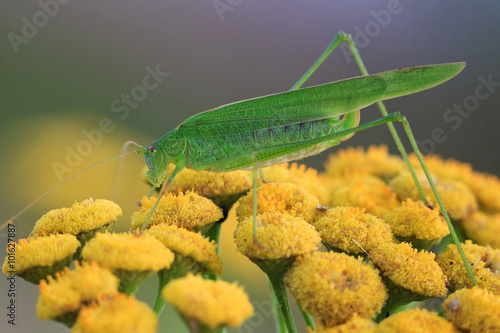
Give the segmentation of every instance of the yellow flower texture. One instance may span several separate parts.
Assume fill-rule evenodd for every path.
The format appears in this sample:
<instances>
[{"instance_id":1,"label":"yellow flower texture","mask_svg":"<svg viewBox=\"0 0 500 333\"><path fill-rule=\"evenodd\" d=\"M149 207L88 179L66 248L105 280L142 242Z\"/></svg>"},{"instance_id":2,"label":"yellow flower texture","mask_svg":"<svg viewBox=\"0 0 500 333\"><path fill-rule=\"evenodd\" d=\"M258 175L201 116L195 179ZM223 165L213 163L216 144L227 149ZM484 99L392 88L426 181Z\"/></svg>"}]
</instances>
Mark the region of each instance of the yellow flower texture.
<instances>
[{"instance_id":1,"label":"yellow flower texture","mask_svg":"<svg viewBox=\"0 0 500 333\"><path fill-rule=\"evenodd\" d=\"M239 170L230 172L220 173L209 171L196 171L184 168L174 179L167 190L172 193L193 191L201 196L212 200L217 206L229 209L236 200L247 192L252 188L252 172ZM166 176L170 175L174 168L174 164L169 164L166 172ZM146 183L150 184L145 175L148 169L146 166L143 170L144 179Z\"/></svg>"},{"instance_id":2,"label":"yellow flower texture","mask_svg":"<svg viewBox=\"0 0 500 333\"><path fill-rule=\"evenodd\" d=\"M340 250L347 253L364 253L364 251L370 251L376 248L381 244L387 242L394 242L396 241L391 231L390 226L381 219L373 215L364 213L364 209L360 209L356 207L337 207L318 213L318 217L312 224L318 231L324 244L328 247Z\"/></svg>"},{"instance_id":3,"label":"yellow flower texture","mask_svg":"<svg viewBox=\"0 0 500 333\"><path fill-rule=\"evenodd\" d=\"M358 174L344 176L344 184L337 181L338 188L333 187L331 195L330 206L353 206L365 209L367 213L381 217L385 213L390 210L397 208L399 205L396 194L380 179L373 176L363 176Z\"/></svg>"},{"instance_id":4,"label":"yellow flower texture","mask_svg":"<svg viewBox=\"0 0 500 333\"><path fill-rule=\"evenodd\" d=\"M220 276L222 273L222 262L216 251L217 245L213 240L212 242L205 238L199 233L192 232L186 229L180 228L175 225L164 225L156 225L147 230L147 233L153 236L161 242L162 242L164 246L176 254L191 258L198 263L202 271Z\"/></svg>"},{"instance_id":5,"label":"yellow flower texture","mask_svg":"<svg viewBox=\"0 0 500 333\"><path fill-rule=\"evenodd\" d=\"M347 174L363 172L385 178L391 177L395 175L406 168L405 164L399 157L388 154L388 148L385 144L380 146L370 146L366 151L366 153L362 147L352 148L354 147L349 147L343 150L339 150L336 154L331 154L328 160L325 164L325 169L328 174L333 177L345 176Z\"/></svg>"},{"instance_id":6,"label":"yellow flower texture","mask_svg":"<svg viewBox=\"0 0 500 333\"><path fill-rule=\"evenodd\" d=\"M457 327L464 331L477 332L500 332L500 297L494 295L485 290L474 287L471 289L461 289L450 295L443 303L444 316L449 320Z\"/></svg>"},{"instance_id":7,"label":"yellow flower texture","mask_svg":"<svg viewBox=\"0 0 500 333\"><path fill-rule=\"evenodd\" d=\"M318 176L317 170L309 168L302 164L292 163L282 163L262 169L266 181L295 184L304 188L309 192L317 197L322 205L327 205L329 201L329 193L323 181Z\"/></svg>"},{"instance_id":8,"label":"yellow flower texture","mask_svg":"<svg viewBox=\"0 0 500 333\"><path fill-rule=\"evenodd\" d=\"M496 249L500 249L500 232L500 213L495 214L493 215L478 211L460 222L468 238L481 245L487 246L488 245Z\"/></svg>"},{"instance_id":9,"label":"yellow flower texture","mask_svg":"<svg viewBox=\"0 0 500 333\"><path fill-rule=\"evenodd\" d=\"M82 251L82 256L85 260L90 262L94 261L103 267L109 268L110 270L145 271L157 271L164 268L169 268L174 258L174 254L153 236L148 234L119 233L98 233L95 237L86 244Z\"/></svg>"},{"instance_id":10,"label":"yellow flower texture","mask_svg":"<svg viewBox=\"0 0 500 333\"><path fill-rule=\"evenodd\" d=\"M387 290L376 269L345 254L329 252L312 252L312 253L297 257L296 261L286 275L285 282L298 304L305 310L322 321L326 327L332 327L346 322L355 313L364 318L373 318L381 309L387 298Z\"/></svg>"},{"instance_id":11,"label":"yellow flower texture","mask_svg":"<svg viewBox=\"0 0 500 333\"><path fill-rule=\"evenodd\" d=\"M316 330L312 330L309 326L308 329L308 333L376 333L378 325L370 319L360 317L355 313L348 321L343 324L338 325L330 328L324 327L320 322Z\"/></svg>"},{"instance_id":12,"label":"yellow flower texture","mask_svg":"<svg viewBox=\"0 0 500 333\"><path fill-rule=\"evenodd\" d=\"M201 276L196 276L190 274L182 278L171 281L162 291L163 297L181 314L185 317L197 321L199 324L210 327L211 329L220 328L227 326L235 327L240 325L252 315L254 311L246 293L238 285L219 280L215 281L203 279Z\"/></svg>"},{"instance_id":13,"label":"yellow flower texture","mask_svg":"<svg viewBox=\"0 0 500 333\"><path fill-rule=\"evenodd\" d=\"M405 238L414 237L418 239L432 240L441 238L449 234L449 230L443 216L441 216L438 208L431 209L425 205L422 201L415 202L408 198L400 207L388 212L382 216L383 220L391 226L391 229L395 235Z\"/></svg>"},{"instance_id":14,"label":"yellow flower texture","mask_svg":"<svg viewBox=\"0 0 500 333\"><path fill-rule=\"evenodd\" d=\"M395 244L391 243L386 243L381 245L376 249L370 252L368 258L373 261L386 277L396 285L404 288L414 293L427 297L443 297L447 295L446 281L446 277L439 266L434 260L435 256L434 253L423 251L419 252L411 247L408 243Z\"/></svg>"},{"instance_id":15,"label":"yellow flower texture","mask_svg":"<svg viewBox=\"0 0 500 333\"><path fill-rule=\"evenodd\" d=\"M32 233L37 234L44 234L67 233L77 235L81 233L101 228L111 224L118 217L122 215L122 210L118 205L108 200L100 199L94 200L91 198L78 203L74 203L70 208L64 208L52 210L45 214L37 221Z\"/></svg>"},{"instance_id":16,"label":"yellow flower texture","mask_svg":"<svg viewBox=\"0 0 500 333\"><path fill-rule=\"evenodd\" d=\"M500 196L497 195L500 191L500 180L497 176L473 171L471 165L467 163L459 162L453 159L443 159L437 155L427 155L425 159L426 164L430 171L439 177L445 179L452 179L460 181L467 185L474 194L482 208L491 212L500 211ZM412 165L418 163L415 155L411 155L410 158Z\"/></svg>"},{"instance_id":17,"label":"yellow flower texture","mask_svg":"<svg viewBox=\"0 0 500 333\"><path fill-rule=\"evenodd\" d=\"M320 237L314 227L301 218L284 213L275 212L257 215L257 236L255 241L253 233L254 228L253 223L253 216L249 216L239 223L234 233L234 237L239 251L244 255L252 259L275 259L288 258L316 250L319 246L321 241Z\"/></svg>"},{"instance_id":18,"label":"yellow flower texture","mask_svg":"<svg viewBox=\"0 0 500 333\"><path fill-rule=\"evenodd\" d=\"M424 309L415 308L415 309L397 313L383 320L377 328L377 333L426 333L430 332L451 333L459 333L459 330L453 326L453 324L442 318L436 313L428 311Z\"/></svg>"},{"instance_id":19,"label":"yellow flower texture","mask_svg":"<svg viewBox=\"0 0 500 333\"><path fill-rule=\"evenodd\" d=\"M135 332L146 333L152 333L157 332L157 321L156 314L145 303L138 301L134 298L121 294L117 294L111 299L98 302L89 306L83 306L78 316L77 321L71 332L76 333L99 333L103 332L112 333Z\"/></svg>"},{"instance_id":20,"label":"yellow flower texture","mask_svg":"<svg viewBox=\"0 0 500 333\"><path fill-rule=\"evenodd\" d=\"M302 218L308 222L312 221L315 217L316 213L316 208L319 204L319 200L313 195L303 188L299 186L287 183L277 183L265 184L257 189L257 202L258 214L262 214L268 212L276 212L287 213L294 216ZM239 205L236 209L236 213L240 221L249 216L253 216L253 189L250 192L239 200Z\"/></svg>"},{"instance_id":21,"label":"yellow flower texture","mask_svg":"<svg viewBox=\"0 0 500 333\"><path fill-rule=\"evenodd\" d=\"M8 254L3 265L2 270L5 275L16 274L35 284L48 275L53 275L58 271L69 265L74 254L79 247L80 243L75 236L67 234L60 234L43 237L20 239L18 244L11 242L6 249ZM9 252L11 248L15 252Z\"/></svg>"},{"instance_id":22,"label":"yellow flower texture","mask_svg":"<svg viewBox=\"0 0 500 333\"><path fill-rule=\"evenodd\" d=\"M470 215L478 209L478 206L476 198L467 185L462 182L452 179L445 179L437 178L432 176L444 205L450 217L456 220L462 219ZM416 201L421 199L421 198L410 172L404 172L390 180L390 186L398 195L403 200L409 198ZM429 202L433 206L438 206L428 181L423 172L416 172L417 177Z\"/></svg>"},{"instance_id":23,"label":"yellow flower texture","mask_svg":"<svg viewBox=\"0 0 500 333\"><path fill-rule=\"evenodd\" d=\"M217 207L212 201L193 192L189 192L185 194L181 193L177 195L170 193L166 193L161 199L146 228L159 224L176 225L194 231L200 231L210 227L215 222L221 219L223 215L221 208ZM132 229L136 229L140 228L150 214L152 208L157 200L155 197L144 197L141 201L140 210L132 214Z\"/></svg>"},{"instance_id":24,"label":"yellow flower texture","mask_svg":"<svg viewBox=\"0 0 500 333\"><path fill-rule=\"evenodd\" d=\"M482 246L474 244L470 240L466 240L462 247L466 257L471 267L474 276L479 287L486 290L496 295L500 295L500 250L494 249L488 246ZM437 255L436 261L441 267L444 273L448 277L449 286L452 291L463 288L471 288L472 284L464 265L455 245L449 244L446 250Z\"/></svg>"},{"instance_id":25,"label":"yellow flower texture","mask_svg":"<svg viewBox=\"0 0 500 333\"><path fill-rule=\"evenodd\" d=\"M225 195L246 192L252 188L252 176L251 172L238 170L230 172L220 173L209 171L196 171L184 168L174 179L170 185L168 191L173 192L184 192L191 191L195 192L201 196L212 199L221 195ZM170 175L174 168L174 164L170 164L167 169L166 176ZM143 174L147 171L146 167Z\"/></svg>"},{"instance_id":26,"label":"yellow flower texture","mask_svg":"<svg viewBox=\"0 0 500 333\"><path fill-rule=\"evenodd\" d=\"M77 312L83 304L87 304L98 298L111 296L117 293L117 288L119 283L118 278L113 275L109 270L99 267L97 263L88 264L83 262L81 266L75 260L75 270L69 271L66 267L65 271L56 275L56 279L48 277L47 283L44 279L39 284L40 292L37 307L37 317L43 319L57 319L58 317Z\"/></svg>"}]
</instances>

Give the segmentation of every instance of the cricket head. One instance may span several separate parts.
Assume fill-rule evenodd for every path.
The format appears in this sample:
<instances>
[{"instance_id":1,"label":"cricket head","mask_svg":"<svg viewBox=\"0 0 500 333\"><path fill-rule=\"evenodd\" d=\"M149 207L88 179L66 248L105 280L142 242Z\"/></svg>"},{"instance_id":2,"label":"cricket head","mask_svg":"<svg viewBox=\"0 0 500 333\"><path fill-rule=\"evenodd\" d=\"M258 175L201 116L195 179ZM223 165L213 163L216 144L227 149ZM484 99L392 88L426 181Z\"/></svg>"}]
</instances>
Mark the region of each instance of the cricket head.
<instances>
[{"instance_id":1,"label":"cricket head","mask_svg":"<svg viewBox=\"0 0 500 333\"><path fill-rule=\"evenodd\" d=\"M185 159L184 151L185 151L187 144L185 137L175 129L150 145L148 148L144 149L145 161L149 170L147 171L146 176L151 183L156 187L160 187L165 180L167 167L171 163L177 164Z\"/></svg>"}]
</instances>

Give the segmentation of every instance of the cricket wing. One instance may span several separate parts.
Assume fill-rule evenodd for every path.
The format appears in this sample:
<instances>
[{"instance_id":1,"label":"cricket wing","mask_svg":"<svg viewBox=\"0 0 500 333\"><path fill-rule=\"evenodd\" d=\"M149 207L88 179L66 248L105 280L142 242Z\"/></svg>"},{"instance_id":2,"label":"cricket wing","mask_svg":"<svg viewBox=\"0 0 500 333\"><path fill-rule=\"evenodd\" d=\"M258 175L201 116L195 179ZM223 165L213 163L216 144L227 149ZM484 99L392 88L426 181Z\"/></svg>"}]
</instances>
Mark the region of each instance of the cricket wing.
<instances>
[{"instance_id":1,"label":"cricket wing","mask_svg":"<svg viewBox=\"0 0 500 333\"><path fill-rule=\"evenodd\" d=\"M341 118L341 116L372 104L381 99L386 92L387 86L385 79L375 76L364 76L277 94L270 95L229 104L198 114L186 120L178 129L188 138L205 137L219 137L225 135L237 134L280 127L329 118Z\"/></svg>"},{"instance_id":2,"label":"cricket wing","mask_svg":"<svg viewBox=\"0 0 500 333\"><path fill-rule=\"evenodd\" d=\"M394 98L414 93L434 87L452 78L464 69L466 63L461 62L457 63L451 63L435 65L422 66L382 72L374 75L383 79L387 82L388 89L382 99L385 100Z\"/></svg>"}]
</instances>

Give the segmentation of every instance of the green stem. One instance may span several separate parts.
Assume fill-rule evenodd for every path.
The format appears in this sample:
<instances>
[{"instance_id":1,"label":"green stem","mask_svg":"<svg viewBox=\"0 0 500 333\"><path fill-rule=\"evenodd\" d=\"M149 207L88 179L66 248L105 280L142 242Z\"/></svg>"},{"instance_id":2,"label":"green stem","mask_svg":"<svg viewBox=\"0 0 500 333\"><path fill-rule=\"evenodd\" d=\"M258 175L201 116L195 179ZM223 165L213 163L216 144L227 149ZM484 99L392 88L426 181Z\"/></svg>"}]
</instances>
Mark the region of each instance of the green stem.
<instances>
[{"instance_id":1,"label":"green stem","mask_svg":"<svg viewBox=\"0 0 500 333\"><path fill-rule=\"evenodd\" d=\"M271 299L273 307L273 313L275 318L276 328L277 332L282 333L288 333L285 322L284 323L283 317L279 314L278 310L279 304L273 287L270 281L269 280L269 284L271 292Z\"/></svg>"},{"instance_id":2,"label":"green stem","mask_svg":"<svg viewBox=\"0 0 500 333\"><path fill-rule=\"evenodd\" d=\"M159 317L163 310L166 304L166 301L163 299L161 291L166 284L159 283L158 285L158 289L155 301L153 307L154 312L156 313L158 317Z\"/></svg>"},{"instance_id":3,"label":"green stem","mask_svg":"<svg viewBox=\"0 0 500 333\"><path fill-rule=\"evenodd\" d=\"M299 306L299 308L301 312L302 316L307 327L311 327L311 329L315 330L316 328L316 327L315 323L313 319L309 314L309 313L303 310L302 307Z\"/></svg>"},{"instance_id":4,"label":"green stem","mask_svg":"<svg viewBox=\"0 0 500 333\"><path fill-rule=\"evenodd\" d=\"M297 331L291 311L288 299L286 287L284 281L284 276L295 260L294 256L289 258L275 259L250 259L263 271L267 274L274 294L276 298L276 303L273 302L273 305L277 305L276 308L278 314L284 322L288 333L296 333Z\"/></svg>"},{"instance_id":5,"label":"green stem","mask_svg":"<svg viewBox=\"0 0 500 333\"><path fill-rule=\"evenodd\" d=\"M289 333L295 333L297 332L291 311L288 299L286 288L283 280L283 276L279 277L280 276L269 276L270 281L277 300L278 306L278 313L283 320Z\"/></svg>"}]
</instances>

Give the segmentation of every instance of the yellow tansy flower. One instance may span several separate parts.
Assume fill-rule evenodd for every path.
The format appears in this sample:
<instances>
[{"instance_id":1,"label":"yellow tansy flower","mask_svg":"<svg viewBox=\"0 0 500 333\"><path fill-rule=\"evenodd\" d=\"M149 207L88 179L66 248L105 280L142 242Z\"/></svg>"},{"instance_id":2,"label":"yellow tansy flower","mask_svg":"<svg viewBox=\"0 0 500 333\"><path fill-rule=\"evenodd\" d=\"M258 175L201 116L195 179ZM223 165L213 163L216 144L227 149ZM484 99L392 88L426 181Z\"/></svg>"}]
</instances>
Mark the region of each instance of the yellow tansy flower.
<instances>
[{"instance_id":1,"label":"yellow tansy flower","mask_svg":"<svg viewBox=\"0 0 500 333\"><path fill-rule=\"evenodd\" d=\"M156 225L147 230L147 233L152 235L164 244L169 249L177 255L184 257L190 257L196 262L199 269L197 273L205 274L209 273L217 275L222 275L222 263L220 258L216 251L217 245L214 241L210 241L202 236L200 233L196 233L183 228L180 228L175 225L164 225Z\"/></svg>"},{"instance_id":2,"label":"yellow tansy flower","mask_svg":"<svg viewBox=\"0 0 500 333\"><path fill-rule=\"evenodd\" d=\"M173 193L193 191L203 197L210 199L218 206L227 210L243 195L251 189L252 185L252 172L240 170L230 172L220 173L209 171L196 171L185 168L179 173L178 173L169 186L167 190ZM176 165L169 164L166 173L167 178L171 173ZM150 183L145 176L148 167L145 167L143 171L145 182Z\"/></svg>"},{"instance_id":3,"label":"yellow tansy flower","mask_svg":"<svg viewBox=\"0 0 500 333\"><path fill-rule=\"evenodd\" d=\"M162 292L163 297L183 316L189 319L196 321L200 328L204 326L213 330L227 326L236 327L240 325L253 314L253 307L249 301L248 297L242 288L234 284L219 280L215 281L203 279L201 276L195 276L189 273L186 277L174 280L165 287Z\"/></svg>"},{"instance_id":4,"label":"yellow tansy flower","mask_svg":"<svg viewBox=\"0 0 500 333\"><path fill-rule=\"evenodd\" d=\"M38 318L49 320L53 319L64 323L71 327L78 311L83 304L88 304L95 299L114 295L117 291L119 280L109 270L99 267L97 263L88 264L83 262L81 266L75 260L75 271L69 271L67 267L64 272L56 275L56 279L48 277L47 283L44 279L39 284L40 294L37 305L37 314Z\"/></svg>"},{"instance_id":5,"label":"yellow tansy flower","mask_svg":"<svg viewBox=\"0 0 500 333\"><path fill-rule=\"evenodd\" d=\"M330 249L337 249L349 253L364 253L364 251L370 251L378 246L382 243L396 241L390 229L389 225L379 218L373 215L364 213L364 209L360 209L356 207L335 207L318 214L318 218L312 223L318 231L325 246Z\"/></svg>"},{"instance_id":6,"label":"yellow tansy flower","mask_svg":"<svg viewBox=\"0 0 500 333\"><path fill-rule=\"evenodd\" d=\"M177 195L170 193L166 193L161 199L146 228L159 224L176 225L194 231L203 231L208 230L213 223L223 218L222 209L216 206L212 201L193 192L189 192L185 194L181 193ZM149 215L152 208L157 200L155 197L144 197L141 201L140 210L133 213L131 218L132 222L132 229L137 229L141 227Z\"/></svg>"},{"instance_id":7,"label":"yellow tansy flower","mask_svg":"<svg viewBox=\"0 0 500 333\"><path fill-rule=\"evenodd\" d=\"M434 260L435 256L434 253L423 251L419 252L411 247L408 243L395 244L391 243L385 243L370 252L369 257L382 272L384 276L397 286L401 286L405 289L423 297L419 299L427 297L443 297L447 295L446 281L446 277L439 266Z\"/></svg>"},{"instance_id":8,"label":"yellow tansy flower","mask_svg":"<svg viewBox=\"0 0 500 333\"><path fill-rule=\"evenodd\" d=\"M262 169L266 181L285 183L291 183L302 187L317 197L322 205L327 205L329 200L329 193L323 181L318 176L317 170L309 168L302 164L292 163L283 163Z\"/></svg>"},{"instance_id":9,"label":"yellow tansy flower","mask_svg":"<svg viewBox=\"0 0 500 333\"><path fill-rule=\"evenodd\" d=\"M32 283L37 284L48 275L54 276L56 272L60 271L71 263L72 258L74 254L80 246L80 243L74 235L63 234L24 239L20 239L18 245L14 242L9 243L7 247L7 255L3 265L2 270L5 275L15 274Z\"/></svg>"},{"instance_id":10,"label":"yellow tansy flower","mask_svg":"<svg viewBox=\"0 0 500 333\"><path fill-rule=\"evenodd\" d=\"M276 182L278 183L267 183L257 189L257 204L258 214L262 214L268 212L276 212L287 213L294 216L300 217L309 222L314 219L316 212L316 208L319 204L319 200L302 187L293 184ZM253 189L250 192L239 200L239 205L236 209L236 213L240 222L249 216L253 216Z\"/></svg>"},{"instance_id":11,"label":"yellow tansy flower","mask_svg":"<svg viewBox=\"0 0 500 333\"><path fill-rule=\"evenodd\" d=\"M296 261L286 275L285 282L298 304L310 314L321 319L326 327L330 327L344 323L355 313L364 318L372 318L380 311L387 297L387 291L376 269L345 254L329 252L312 252L312 253L297 257Z\"/></svg>"},{"instance_id":12,"label":"yellow tansy flower","mask_svg":"<svg viewBox=\"0 0 500 333\"><path fill-rule=\"evenodd\" d=\"M500 193L500 180L497 176L484 173L474 172L467 178L466 183L476 196L483 209L492 212L500 212L500 196L497 194Z\"/></svg>"},{"instance_id":13,"label":"yellow tansy flower","mask_svg":"<svg viewBox=\"0 0 500 333\"><path fill-rule=\"evenodd\" d=\"M450 233L444 217L440 214L440 210L436 207L432 210L421 201L415 202L408 198L400 207L388 212L382 216L383 220L389 224L394 234L402 241L411 241L415 247L420 249L429 247L433 241L438 240Z\"/></svg>"},{"instance_id":14,"label":"yellow tansy flower","mask_svg":"<svg viewBox=\"0 0 500 333\"><path fill-rule=\"evenodd\" d=\"M174 259L174 254L152 235L146 234L141 235L129 233L98 233L95 237L86 244L82 251L82 256L85 261L95 261L100 265L109 269L120 278L120 286L119 290L128 294L135 292L139 285L152 274L164 268L169 268Z\"/></svg>"},{"instance_id":15,"label":"yellow tansy flower","mask_svg":"<svg viewBox=\"0 0 500 333\"><path fill-rule=\"evenodd\" d=\"M349 147L329 156L329 160L325 164L325 171L331 176L335 177L344 175L356 171L367 172L371 174L386 178L392 177L406 167L402 159L396 156L388 154L388 147L385 145L376 146L372 145L365 152L362 146L357 148Z\"/></svg>"},{"instance_id":16,"label":"yellow tansy flower","mask_svg":"<svg viewBox=\"0 0 500 333\"><path fill-rule=\"evenodd\" d=\"M287 258L310 252L317 249L321 241L320 237L314 227L307 223L304 219L283 213L276 212L274 213L259 214L257 217L257 235L255 240L253 233L253 216L249 216L239 223L234 233L234 238L240 252L251 259L276 259Z\"/></svg>"},{"instance_id":17,"label":"yellow tansy flower","mask_svg":"<svg viewBox=\"0 0 500 333\"><path fill-rule=\"evenodd\" d=\"M467 185L459 181L451 179L438 179L432 176L444 205L451 218L458 220L467 217L478 209L478 205L475 197ZM402 200L409 198L416 201L421 200L420 194L410 173L404 172L390 180L390 185ZM428 200L432 206L437 206L436 200L425 175L421 172L417 172L417 177Z\"/></svg>"},{"instance_id":18,"label":"yellow tansy flower","mask_svg":"<svg viewBox=\"0 0 500 333\"><path fill-rule=\"evenodd\" d=\"M396 195L389 186L385 185L382 181L372 176L368 177L355 177L350 184L336 189L332 193L330 204L331 207L337 206L346 207L353 206L365 209L367 213L380 217L388 211L396 208L400 205Z\"/></svg>"},{"instance_id":19,"label":"yellow tansy flower","mask_svg":"<svg viewBox=\"0 0 500 333\"><path fill-rule=\"evenodd\" d=\"M451 333L459 333L459 331L449 322L441 317L436 313L428 311L424 309L414 308L414 309L394 314L382 321L377 328L377 333L426 333L430 332Z\"/></svg>"},{"instance_id":20,"label":"yellow tansy flower","mask_svg":"<svg viewBox=\"0 0 500 333\"><path fill-rule=\"evenodd\" d=\"M98 229L105 229L122 214L121 208L116 204L111 201L102 199L94 200L91 198L78 203L74 203L70 208L64 208L52 210L45 214L37 221L32 233L35 234L46 234L67 233L76 235Z\"/></svg>"},{"instance_id":21,"label":"yellow tansy flower","mask_svg":"<svg viewBox=\"0 0 500 333\"><path fill-rule=\"evenodd\" d=\"M500 234L500 213L492 215L479 211L478 211L460 222L462 225L468 238L481 245L487 246L487 245L500 250L500 238L498 237Z\"/></svg>"},{"instance_id":22,"label":"yellow tansy flower","mask_svg":"<svg viewBox=\"0 0 500 333\"><path fill-rule=\"evenodd\" d=\"M471 190L477 198L481 206L486 210L494 212L496 211L500 211L500 196L497 195L500 191L500 180L497 176L485 173L478 172L474 172L470 164L459 162L453 159L443 159L437 155L428 155L425 159L426 164L431 172L440 178L445 179L453 179L458 180L466 184ZM410 157L412 164L418 164L416 156L412 155Z\"/></svg>"},{"instance_id":23,"label":"yellow tansy flower","mask_svg":"<svg viewBox=\"0 0 500 333\"><path fill-rule=\"evenodd\" d=\"M348 321L343 324L338 325L330 328L324 327L320 322L316 330L312 330L309 326L308 328L308 333L373 333L377 332L377 324L370 319L365 318L361 317L355 313Z\"/></svg>"},{"instance_id":24,"label":"yellow tansy flower","mask_svg":"<svg viewBox=\"0 0 500 333\"><path fill-rule=\"evenodd\" d=\"M474 244L470 240L466 240L462 247L466 257L471 267L474 276L479 287L488 291L496 295L500 295L500 250L494 249L488 246L482 246ZM441 267L449 282L449 286L451 290L455 290L463 288L472 288L472 283L468 275L462 260L457 250L456 245L450 243L446 250L437 255L436 261Z\"/></svg>"},{"instance_id":25,"label":"yellow tansy flower","mask_svg":"<svg viewBox=\"0 0 500 333\"><path fill-rule=\"evenodd\" d=\"M146 333L150 332L152 333L157 332L157 321L156 314L144 303L136 300L135 298L121 294L116 294L112 299L99 302L90 306L83 306L78 316L76 323L71 332L76 333L99 333L103 332L112 333L135 332Z\"/></svg>"},{"instance_id":26,"label":"yellow tansy flower","mask_svg":"<svg viewBox=\"0 0 500 333\"><path fill-rule=\"evenodd\" d=\"M449 296L444 302L442 306L444 311L444 316L460 329L465 331L476 332L500 332L500 298L483 289L475 287L471 289L462 289L455 292Z\"/></svg>"}]
</instances>

